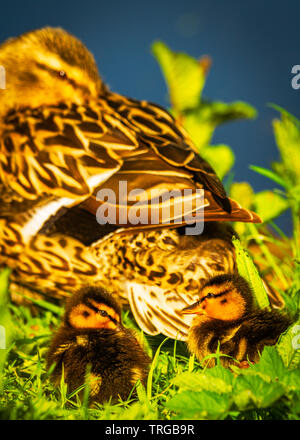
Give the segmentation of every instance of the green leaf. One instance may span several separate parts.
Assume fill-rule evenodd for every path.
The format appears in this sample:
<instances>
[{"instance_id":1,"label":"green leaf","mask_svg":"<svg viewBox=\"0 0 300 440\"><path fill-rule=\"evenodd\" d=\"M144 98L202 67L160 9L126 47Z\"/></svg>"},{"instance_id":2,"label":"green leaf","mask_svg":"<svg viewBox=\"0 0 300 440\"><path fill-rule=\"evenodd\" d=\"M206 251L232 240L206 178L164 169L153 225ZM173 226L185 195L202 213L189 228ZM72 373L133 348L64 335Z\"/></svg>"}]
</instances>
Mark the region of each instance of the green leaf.
<instances>
[{"instance_id":1,"label":"green leaf","mask_svg":"<svg viewBox=\"0 0 300 440\"><path fill-rule=\"evenodd\" d=\"M272 220L280 215L289 208L289 202L284 198L278 194L270 190L266 190L255 194L254 199L255 212L262 218L265 223Z\"/></svg>"},{"instance_id":2,"label":"green leaf","mask_svg":"<svg viewBox=\"0 0 300 440\"><path fill-rule=\"evenodd\" d=\"M250 184L246 182L235 182L230 185L228 192L231 198L235 200L241 204L244 208L248 209L252 209L253 202L254 198L254 192ZM234 227L235 230L240 237L244 236L248 228L247 223L237 222Z\"/></svg>"},{"instance_id":3,"label":"green leaf","mask_svg":"<svg viewBox=\"0 0 300 440\"><path fill-rule=\"evenodd\" d=\"M235 403L239 410L247 410L257 408L265 408L270 406L280 399L284 395L285 389L282 384L275 382L270 383L265 381L261 377L256 375L252 376L248 375L247 376L241 375L237 377L232 395Z\"/></svg>"},{"instance_id":4,"label":"green leaf","mask_svg":"<svg viewBox=\"0 0 300 440\"><path fill-rule=\"evenodd\" d=\"M235 159L234 154L229 146L223 145L216 145L212 146L207 146L201 150L201 156L208 161L213 168L220 179L222 179L230 170L234 164Z\"/></svg>"},{"instance_id":5,"label":"green leaf","mask_svg":"<svg viewBox=\"0 0 300 440\"><path fill-rule=\"evenodd\" d=\"M253 119L256 117L257 113L254 107L253 107L247 103L240 101L230 103L226 103L218 101L210 102L211 101L206 101L201 103L197 110L199 120L206 121L211 123L215 126L235 120L248 119Z\"/></svg>"},{"instance_id":6,"label":"green leaf","mask_svg":"<svg viewBox=\"0 0 300 440\"><path fill-rule=\"evenodd\" d=\"M300 317L296 322L291 325L280 337L276 345L276 348L282 359L285 366L291 369L300 367Z\"/></svg>"},{"instance_id":7,"label":"green leaf","mask_svg":"<svg viewBox=\"0 0 300 440\"><path fill-rule=\"evenodd\" d=\"M171 51L163 42L155 42L152 46L152 51L158 62L159 63L165 77L169 90L170 98L172 105L176 111L181 111L188 108L192 108L198 105L203 87L205 82L205 72L199 61L184 53L179 53Z\"/></svg>"},{"instance_id":8,"label":"green leaf","mask_svg":"<svg viewBox=\"0 0 300 440\"><path fill-rule=\"evenodd\" d=\"M221 394L204 390L200 392L192 391L186 391L177 394L166 403L166 407L180 414L181 418L202 419L218 419L226 417L231 405L231 394Z\"/></svg>"},{"instance_id":9,"label":"green leaf","mask_svg":"<svg viewBox=\"0 0 300 440\"><path fill-rule=\"evenodd\" d=\"M232 240L235 248L237 268L240 275L245 278L245 279L253 290L258 307L262 309L270 306L268 296L260 276L254 264L252 259L248 253L248 252L244 250L239 240L234 236Z\"/></svg>"},{"instance_id":10,"label":"green leaf","mask_svg":"<svg viewBox=\"0 0 300 440\"><path fill-rule=\"evenodd\" d=\"M281 120L277 119L273 120L273 127L275 139L282 159L283 167L283 177L289 181L290 185L296 185L300 183L300 121L294 116L279 107L277 107L281 114Z\"/></svg>"},{"instance_id":11,"label":"green leaf","mask_svg":"<svg viewBox=\"0 0 300 440\"><path fill-rule=\"evenodd\" d=\"M188 110L184 112L183 121L182 121L185 128L188 132L199 150L210 143L215 129L220 124L239 119L246 119L255 117L256 113L255 109L248 104L241 102L226 103L220 102L207 102L202 102L196 107Z\"/></svg>"},{"instance_id":12,"label":"green leaf","mask_svg":"<svg viewBox=\"0 0 300 440\"><path fill-rule=\"evenodd\" d=\"M243 207L247 209L251 209L254 199L254 192L250 184L246 182L234 182L230 187L230 197L240 203Z\"/></svg>"},{"instance_id":13,"label":"green leaf","mask_svg":"<svg viewBox=\"0 0 300 440\"><path fill-rule=\"evenodd\" d=\"M289 184L282 178L276 173L268 169L262 167L251 165L250 164L249 168L254 171L272 180L276 183L285 188L288 188Z\"/></svg>"},{"instance_id":14,"label":"green leaf","mask_svg":"<svg viewBox=\"0 0 300 440\"><path fill-rule=\"evenodd\" d=\"M198 372L190 373L186 372L175 377L172 381L173 384L179 387L180 390L188 390L192 391L195 390L200 391L204 390L219 393L230 393L232 390L232 386L233 376L231 372L220 365L219 365L209 369L207 369L203 372Z\"/></svg>"},{"instance_id":15,"label":"green leaf","mask_svg":"<svg viewBox=\"0 0 300 440\"><path fill-rule=\"evenodd\" d=\"M276 110L284 116L290 119L296 126L297 124L300 130L300 121L293 115L285 109L282 107L278 105L273 103L269 103L268 106Z\"/></svg>"},{"instance_id":16,"label":"green leaf","mask_svg":"<svg viewBox=\"0 0 300 440\"><path fill-rule=\"evenodd\" d=\"M211 121L201 120L198 115L197 111L190 111L184 115L182 122L184 127L189 134L194 143L197 147L202 154L202 149L210 143L216 127Z\"/></svg>"},{"instance_id":17,"label":"green leaf","mask_svg":"<svg viewBox=\"0 0 300 440\"><path fill-rule=\"evenodd\" d=\"M262 354L258 363L252 365L244 372L247 374L257 374L261 377L268 382L273 381L271 380L279 381L283 380L287 372L282 359L276 348L273 346L265 346L263 350Z\"/></svg>"}]
</instances>

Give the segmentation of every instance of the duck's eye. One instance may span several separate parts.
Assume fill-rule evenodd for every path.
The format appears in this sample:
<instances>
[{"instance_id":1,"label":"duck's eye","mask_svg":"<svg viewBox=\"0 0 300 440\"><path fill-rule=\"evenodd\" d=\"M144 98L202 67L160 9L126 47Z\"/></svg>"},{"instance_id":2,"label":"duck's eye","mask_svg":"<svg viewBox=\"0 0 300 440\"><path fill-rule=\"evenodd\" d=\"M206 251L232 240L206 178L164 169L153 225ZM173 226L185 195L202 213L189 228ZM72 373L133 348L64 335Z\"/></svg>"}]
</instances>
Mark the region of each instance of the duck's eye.
<instances>
[{"instance_id":1,"label":"duck's eye","mask_svg":"<svg viewBox=\"0 0 300 440\"><path fill-rule=\"evenodd\" d=\"M67 75L65 71L64 70L60 70L59 73L58 72L60 78L65 79L67 78Z\"/></svg>"},{"instance_id":2,"label":"duck's eye","mask_svg":"<svg viewBox=\"0 0 300 440\"><path fill-rule=\"evenodd\" d=\"M90 317L90 313L86 311L85 310L82 314L86 319L89 315Z\"/></svg>"},{"instance_id":3,"label":"duck's eye","mask_svg":"<svg viewBox=\"0 0 300 440\"><path fill-rule=\"evenodd\" d=\"M214 294L210 292L206 295L207 298L211 298L214 297Z\"/></svg>"},{"instance_id":4,"label":"duck's eye","mask_svg":"<svg viewBox=\"0 0 300 440\"><path fill-rule=\"evenodd\" d=\"M104 310L99 310L98 312L101 316L106 317L108 316L108 313Z\"/></svg>"}]
</instances>

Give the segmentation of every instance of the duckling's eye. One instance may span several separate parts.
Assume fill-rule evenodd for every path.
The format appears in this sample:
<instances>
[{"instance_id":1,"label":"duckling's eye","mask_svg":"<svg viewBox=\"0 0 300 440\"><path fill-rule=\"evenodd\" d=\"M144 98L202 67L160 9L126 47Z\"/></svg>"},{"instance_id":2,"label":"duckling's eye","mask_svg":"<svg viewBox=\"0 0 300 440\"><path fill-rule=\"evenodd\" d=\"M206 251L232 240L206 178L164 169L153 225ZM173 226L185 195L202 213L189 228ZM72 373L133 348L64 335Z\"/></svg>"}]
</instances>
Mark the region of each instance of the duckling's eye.
<instances>
[{"instance_id":1,"label":"duckling's eye","mask_svg":"<svg viewBox=\"0 0 300 440\"><path fill-rule=\"evenodd\" d=\"M82 314L86 319L89 315L90 317L90 313L86 311L85 310Z\"/></svg>"},{"instance_id":2,"label":"duckling's eye","mask_svg":"<svg viewBox=\"0 0 300 440\"><path fill-rule=\"evenodd\" d=\"M108 316L108 313L107 312L103 310L99 310L98 312L101 316L106 317Z\"/></svg>"},{"instance_id":3,"label":"duckling's eye","mask_svg":"<svg viewBox=\"0 0 300 440\"><path fill-rule=\"evenodd\" d=\"M65 71L64 70L60 70L58 73L59 77L63 79L66 79L67 77L67 75Z\"/></svg>"},{"instance_id":4,"label":"duckling's eye","mask_svg":"<svg viewBox=\"0 0 300 440\"><path fill-rule=\"evenodd\" d=\"M211 298L214 297L214 294L210 292L206 295L207 298Z\"/></svg>"}]
</instances>

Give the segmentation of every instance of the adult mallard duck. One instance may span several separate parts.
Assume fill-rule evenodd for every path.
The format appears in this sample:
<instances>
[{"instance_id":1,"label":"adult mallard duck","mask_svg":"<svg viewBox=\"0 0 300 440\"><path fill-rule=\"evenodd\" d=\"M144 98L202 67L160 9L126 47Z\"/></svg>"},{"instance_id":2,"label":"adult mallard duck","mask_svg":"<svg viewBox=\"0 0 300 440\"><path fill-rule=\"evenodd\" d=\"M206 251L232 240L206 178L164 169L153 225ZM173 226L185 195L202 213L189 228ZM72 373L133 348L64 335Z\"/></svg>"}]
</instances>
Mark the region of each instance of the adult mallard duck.
<instances>
[{"instance_id":1,"label":"adult mallard duck","mask_svg":"<svg viewBox=\"0 0 300 440\"><path fill-rule=\"evenodd\" d=\"M110 91L100 78L94 58L80 41L62 29L44 28L8 40L0 46L0 64L6 69L6 88L0 91L0 265L10 266L17 291L23 286L59 298L64 298L83 284L103 282L104 261L95 255L106 246L118 254L119 267L133 272L128 281L134 281L136 271L144 272L138 265L138 258L131 261L123 250L131 251L132 256L140 257L141 243L157 247L149 279L150 283L163 272L161 258L170 269L169 258L178 261L168 276L170 286L177 285L178 273L190 263L190 268L201 258L203 266L205 259L201 255L200 236L193 241L182 238L179 230L186 222L186 216L190 215L196 223L203 220L203 208L205 222L234 221L261 222L258 216L227 197L222 184L212 168L198 153L187 133L166 110L152 103L126 98ZM116 196L109 204L116 210L116 217L105 226L95 217L105 201L105 191ZM128 215L136 200L136 189L142 190L143 197L139 206L148 220L137 224ZM148 298L152 291L138 279L142 297ZM191 268L189 278L183 277L191 290L192 278L197 282L196 276ZM149 205L156 212L155 221L149 222ZM209 227L204 241L213 238L214 234ZM126 182L127 190L124 196L120 182ZM100 190L104 190L104 199L96 200ZM179 205L184 206L179 219L177 209ZM124 295L128 297L132 289L126 287ZM174 197L164 198L172 189ZM113 261L115 255L108 254L107 260ZM167 245L170 252L167 256L163 251ZM216 256L213 249L209 265ZM200 279L208 275L203 269ZM226 253L232 254L230 245ZM170 212L164 217L165 209ZM231 267L231 262L224 265Z\"/></svg>"}]
</instances>

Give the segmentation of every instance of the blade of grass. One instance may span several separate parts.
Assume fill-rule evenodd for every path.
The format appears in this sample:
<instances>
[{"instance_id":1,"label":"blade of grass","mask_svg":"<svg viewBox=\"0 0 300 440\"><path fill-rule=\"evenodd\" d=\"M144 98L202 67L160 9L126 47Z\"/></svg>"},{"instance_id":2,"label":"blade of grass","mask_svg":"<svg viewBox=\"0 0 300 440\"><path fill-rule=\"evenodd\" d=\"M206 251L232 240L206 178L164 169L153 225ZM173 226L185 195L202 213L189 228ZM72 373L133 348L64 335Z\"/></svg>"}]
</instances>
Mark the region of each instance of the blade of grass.
<instances>
[{"instance_id":1,"label":"blade of grass","mask_svg":"<svg viewBox=\"0 0 300 440\"><path fill-rule=\"evenodd\" d=\"M60 388L61 404L61 408L64 408L67 401L67 384L65 383L64 376L64 364L62 364L62 373L60 381Z\"/></svg>"},{"instance_id":2,"label":"blade of grass","mask_svg":"<svg viewBox=\"0 0 300 440\"><path fill-rule=\"evenodd\" d=\"M254 171L272 180L281 186L287 189L289 188L289 186L279 175L274 172L268 169L261 167L253 165L250 165L249 168Z\"/></svg>"},{"instance_id":3,"label":"blade of grass","mask_svg":"<svg viewBox=\"0 0 300 440\"><path fill-rule=\"evenodd\" d=\"M34 304L51 312L59 316L61 316L63 312L63 310L62 308L51 303L45 300L40 299L36 299L19 293L17 294L21 296L25 299L30 301Z\"/></svg>"},{"instance_id":4,"label":"blade of grass","mask_svg":"<svg viewBox=\"0 0 300 440\"><path fill-rule=\"evenodd\" d=\"M195 354L191 354L189 358L188 367L188 372L192 372L194 368L195 360Z\"/></svg>"},{"instance_id":5,"label":"blade of grass","mask_svg":"<svg viewBox=\"0 0 300 440\"><path fill-rule=\"evenodd\" d=\"M287 240L288 240L288 237L281 229L272 219L270 222L270 224L282 239Z\"/></svg>"},{"instance_id":6,"label":"blade of grass","mask_svg":"<svg viewBox=\"0 0 300 440\"><path fill-rule=\"evenodd\" d=\"M10 269L6 269L2 270L0 274L0 390L1 392L3 383L2 378L2 373L8 353L9 352L8 347L12 342L12 336L13 332L10 312L8 306L8 292Z\"/></svg>"},{"instance_id":7,"label":"blade of grass","mask_svg":"<svg viewBox=\"0 0 300 440\"><path fill-rule=\"evenodd\" d=\"M160 352L162 345L169 339L168 337L164 339L157 349L150 368L147 381L147 396L148 400L150 400L152 396L152 388L153 378L153 374L158 362Z\"/></svg>"}]
</instances>

